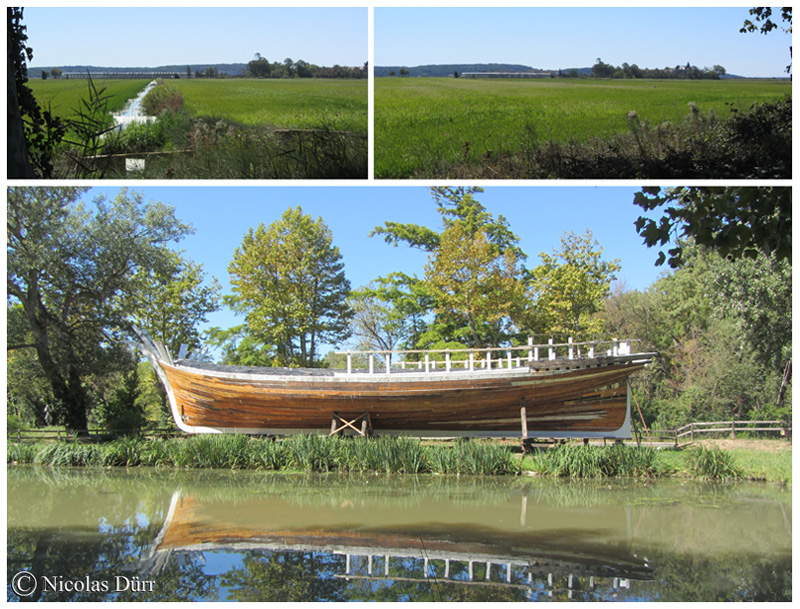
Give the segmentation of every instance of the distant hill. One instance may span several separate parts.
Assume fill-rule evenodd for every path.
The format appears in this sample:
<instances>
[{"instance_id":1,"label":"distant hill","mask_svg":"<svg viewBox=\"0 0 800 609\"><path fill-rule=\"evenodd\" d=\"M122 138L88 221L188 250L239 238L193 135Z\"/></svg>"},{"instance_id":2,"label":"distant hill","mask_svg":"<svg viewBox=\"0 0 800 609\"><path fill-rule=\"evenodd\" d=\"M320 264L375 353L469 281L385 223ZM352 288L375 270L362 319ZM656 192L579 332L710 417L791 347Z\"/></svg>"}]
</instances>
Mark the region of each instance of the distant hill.
<instances>
[{"instance_id":1,"label":"distant hill","mask_svg":"<svg viewBox=\"0 0 800 609\"><path fill-rule=\"evenodd\" d=\"M425 65L412 67L406 66L375 66L374 73L376 77L389 76L389 72L394 72L395 76L399 76L400 69L404 68L409 71L408 76L423 77L445 77L452 76L457 71L460 75L464 72L478 72L497 71L506 72L529 71L537 72L541 71L558 72L558 69L546 70L518 64L443 64ZM592 67L581 67L579 68L562 68L561 72L565 75L574 70L581 76L589 76L592 72ZM731 74L722 75L722 79L737 79L745 77Z\"/></svg>"},{"instance_id":2,"label":"distant hill","mask_svg":"<svg viewBox=\"0 0 800 609\"><path fill-rule=\"evenodd\" d=\"M496 64L447 64L425 65L412 67L404 66L376 66L374 69L375 76L389 76L389 72L393 72L398 76L400 69L404 68L409 71L409 76L436 77L443 77L452 76L456 70L459 75L463 72L502 71L514 72L521 71L540 71L529 66L514 64Z\"/></svg>"},{"instance_id":3,"label":"distant hill","mask_svg":"<svg viewBox=\"0 0 800 609\"><path fill-rule=\"evenodd\" d=\"M28 78L38 78L43 70L49 72L55 67L63 72L98 73L124 73L147 72L172 72L182 75L186 74L187 65L169 65L153 67L107 67L80 65L58 66L32 66L28 68ZM230 76L240 76L246 73L247 63L221 63L219 64L188 64L193 74L198 70L204 70L210 67L215 67L222 74L226 74Z\"/></svg>"}]
</instances>

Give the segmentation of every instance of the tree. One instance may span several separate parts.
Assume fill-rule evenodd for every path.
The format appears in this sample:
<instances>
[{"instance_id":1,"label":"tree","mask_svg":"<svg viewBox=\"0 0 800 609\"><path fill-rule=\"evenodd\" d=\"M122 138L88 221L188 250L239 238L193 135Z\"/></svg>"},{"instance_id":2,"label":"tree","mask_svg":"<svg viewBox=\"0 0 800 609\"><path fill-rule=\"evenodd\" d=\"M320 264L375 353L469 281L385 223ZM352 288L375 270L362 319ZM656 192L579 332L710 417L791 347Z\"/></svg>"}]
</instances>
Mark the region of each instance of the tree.
<instances>
[{"instance_id":1,"label":"tree","mask_svg":"<svg viewBox=\"0 0 800 609\"><path fill-rule=\"evenodd\" d=\"M715 249L723 256L756 258L759 251L769 255L774 254L780 260L791 258L791 229L792 193L789 187L697 187L669 188L663 191L658 187L645 187L634 196L634 203L648 212L658 210L664 214L658 221L642 216L634 224L648 247L661 246L672 240L675 247L668 250L670 267L677 268L683 263L683 249L679 240L689 237L698 244ZM667 258L662 250L655 264L660 266Z\"/></svg>"},{"instance_id":2,"label":"tree","mask_svg":"<svg viewBox=\"0 0 800 609\"><path fill-rule=\"evenodd\" d=\"M233 294L224 299L234 310L245 315L248 329L265 343L275 345L277 352L275 365L313 367L319 365L317 351L322 343L342 341L348 337L351 314L346 302L350 287L344 273L340 252L332 243L332 234L321 218L314 220L299 208L288 209L279 220L267 227L262 224L247 233L229 265Z\"/></svg>"},{"instance_id":3,"label":"tree","mask_svg":"<svg viewBox=\"0 0 800 609\"><path fill-rule=\"evenodd\" d=\"M478 187L433 187L431 192L442 220L442 228L440 232L424 226L386 221L382 227L376 227L369 236L382 235L386 243L396 247L402 244L427 252L432 260L438 257L443 235L457 224L469 240L481 233L491 249L492 255L501 257L509 250L517 261L523 261L526 257L518 245L519 239L511 230L506 219L501 215L495 218L473 196L484 191ZM465 337L470 341L474 339L466 318L439 314L431 324L425 320L426 315L438 311L445 311L431 291L431 283L426 280L394 273L394 280L379 278L378 282L385 286L391 286L391 299L395 306L400 307L409 314L413 311L415 321L413 334L415 342L405 344L412 348L425 348L435 344L449 343ZM456 255L454 251L447 255Z\"/></svg>"},{"instance_id":4,"label":"tree","mask_svg":"<svg viewBox=\"0 0 800 609\"><path fill-rule=\"evenodd\" d=\"M439 247L429 257L425 270L425 278L428 291L435 303L435 311L444 321L455 322L464 328L455 337L475 347L498 345L508 337L512 327L512 319L524 301L524 285L517 257L512 248L506 248L502 254L500 248L490 242L484 227L471 231L465 221L450 223L441 236Z\"/></svg>"},{"instance_id":5,"label":"tree","mask_svg":"<svg viewBox=\"0 0 800 609\"><path fill-rule=\"evenodd\" d=\"M68 429L87 430L87 413L91 405L84 379L130 359L123 340L128 335L130 311L126 309L124 295L135 287L135 274L139 268L157 268L169 258L165 245L186 235L191 229L176 219L172 208L160 202L143 203L141 195L123 189L110 203L102 196L94 200L92 212L78 200L86 189L72 188L14 188L8 189L7 210L7 290L9 302L20 305L29 341L8 344L8 350L32 349L56 399L64 410L64 419Z\"/></svg>"},{"instance_id":6,"label":"tree","mask_svg":"<svg viewBox=\"0 0 800 609\"><path fill-rule=\"evenodd\" d=\"M55 150L66 134L67 126L57 117L40 107L31 90L26 84L28 80L26 60L33 59L33 50L26 45L27 40L26 27L22 25L23 8L15 7L7 7L7 98L8 120L7 151L7 177L14 178L52 177L54 168L53 161Z\"/></svg>"},{"instance_id":7,"label":"tree","mask_svg":"<svg viewBox=\"0 0 800 609\"><path fill-rule=\"evenodd\" d=\"M63 73L63 71L58 68L52 68L50 71L50 75L55 79L60 79Z\"/></svg>"},{"instance_id":8,"label":"tree","mask_svg":"<svg viewBox=\"0 0 800 609\"><path fill-rule=\"evenodd\" d=\"M409 71L408 69L404 68L400 68L399 72L400 76L408 76L410 72Z\"/></svg>"},{"instance_id":9,"label":"tree","mask_svg":"<svg viewBox=\"0 0 800 609\"><path fill-rule=\"evenodd\" d=\"M542 263L532 270L531 283L535 299L533 326L538 333L545 333L563 340L572 336L576 341L597 338L603 330L603 320L595 314L602 310L604 301L610 294L610 286L620 268L619 260L609 261L602 260L602 249L588 228L583 235L578 236L571 232L563 234L561 241L561 247L551 255L543 252L540 256Z\"/></svg>"},{"instance_id":10,"label":"tree","mask_svg":"<svg viewBox=\"0 0 800 609\"><path fill-rule=\"evenodd\" d=\"M772 20L773 9L770 7L755 7L749 10L749 14L754 17L754 21L746 19L739 33L749 33L757 31L765 35L780 26ZM785 23L784 32L791 35L792 31L792 7L781 7L781 20ZM785 69L786 73L790 73L792 65L791 62ZM792 47L790 44L790 58L792 53Z\"/></svg>"}]
</instances>

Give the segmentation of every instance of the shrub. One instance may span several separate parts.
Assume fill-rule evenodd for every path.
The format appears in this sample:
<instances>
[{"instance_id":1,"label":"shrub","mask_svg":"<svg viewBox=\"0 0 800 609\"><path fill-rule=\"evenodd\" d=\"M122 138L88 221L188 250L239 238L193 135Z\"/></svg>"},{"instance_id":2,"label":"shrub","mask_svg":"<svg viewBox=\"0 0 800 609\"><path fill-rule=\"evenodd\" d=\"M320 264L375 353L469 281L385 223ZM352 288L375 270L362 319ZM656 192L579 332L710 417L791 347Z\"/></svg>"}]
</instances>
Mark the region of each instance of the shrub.
<instances>
[{"instance_id":1,"label":"shrub","mask_svg":"<svg viewBox=\"0 0 800 609\"><path fill-rule=\"evenodd\" d=\"M158 116L167 111L177 111L183 109L183 98L181 93L173 86L165 83L159 79L156 86L151 89L142 99L141 106L145 113L151 116Z\"/></svg>"},{"instance_id":2,"label":"shrub","mask_svg":"<svg viewBox=\"0 0 800 609\"><path fill-rule=\"evenodd\" d=\"M688 462L690 469L695 476L702 479L719 480L723 480L736 479L742 477L743 473L737 464L732 453L722 450L717 447L711 448L699 447L692 450L689 455Z\"/></svg>"}]
</instances>

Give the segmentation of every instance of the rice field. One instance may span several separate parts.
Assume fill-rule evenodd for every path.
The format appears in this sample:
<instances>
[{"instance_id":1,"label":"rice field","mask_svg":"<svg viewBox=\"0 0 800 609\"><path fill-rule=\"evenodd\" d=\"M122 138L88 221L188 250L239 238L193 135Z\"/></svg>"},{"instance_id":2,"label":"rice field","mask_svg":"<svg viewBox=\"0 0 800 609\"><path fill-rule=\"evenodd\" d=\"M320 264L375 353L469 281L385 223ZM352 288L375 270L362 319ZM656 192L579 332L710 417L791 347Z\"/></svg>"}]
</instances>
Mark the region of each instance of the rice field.
<instances>
[{"instance_id":1,"label":"rice field","mask_svg":"<svg viewBox=\"0 0 800 609\"><path fill-rule=\"evenodd\" d=\"M427 168L443 161L454 165L497 154L517 152L533 143L546 141L563 142L609 137L628 130L628 115L634 111L641 120L655 124L683 121L693 102L703 114L712 111L722 118L729 116L731 105L743 111L756 102L778 99L791 91L791 81L725 80L715 81L655 80L579 80L563 79L520 81L441 78L378 78L375 82L375 170L377 178L422 177Z\"/></svg>"},{"instance_id":2,"label":"rice field","mask_svg":"<svg viewBox=\"0 0 800 609\"><path fill-rule=\"evenodd\" d=\"M45 109L50 108L55 115L64 119L76 119L76 110L80 108L82 100L88 100L90 96L89 79L49 79L45 80L37 79L30 79L27 84L40 104ZM108 102L108 112L115 112L123 109L128 100L135 97L147 84L149 80L106 79L92 81L98 92L105 88L103 95L111 96Z\"/></svg>"},{"instance_id":3,"label":"rice field","mask_svg":"<svg viewBox=\"0 0 800 609\"><path fill-rule=\"evenodd\" d=\"M367 133L367 80L297 79L288 80L266 79L190 79L169 80L169 84L179 90L184 99L184 106L193 116L202 117L222 118L246 125L269 125L286 128L316 128L323 124L334 124L336 128Z\"/></svg>"}]
</instances>

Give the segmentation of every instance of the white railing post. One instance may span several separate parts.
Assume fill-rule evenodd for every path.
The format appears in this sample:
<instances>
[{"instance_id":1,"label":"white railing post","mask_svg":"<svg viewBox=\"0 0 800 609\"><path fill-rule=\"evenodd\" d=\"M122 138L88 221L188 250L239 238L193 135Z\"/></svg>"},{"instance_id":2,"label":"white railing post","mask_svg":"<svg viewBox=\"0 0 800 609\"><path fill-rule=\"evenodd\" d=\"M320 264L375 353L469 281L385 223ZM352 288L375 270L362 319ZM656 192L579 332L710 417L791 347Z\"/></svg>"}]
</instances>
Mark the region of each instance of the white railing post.
<instances>
[{"instance_id":1,"label":"white railing post","mask_svg":"<svg viewBox=\"0 0 800 609\"><path fill-rule=\"evenodd\" d=\"M474 370L474 352L471 351L469 354L469 370L472 371Z\"/></svg>"},{"instance_id":2,"label":"white railing post","mask_svg":"<svg viewBox=\"0 0 800 609\"><path fill-rule=\"evenodd\" d=\"M446 372L451 372L451 362L450 351L448 348L445 353L445 360Z\"/></svg>"},{"instance_id":3,"label":"white railing post","mask_svg":"<svg viewBox=\"0 0 800 609\"><path fill-rule=\"evenodd\" d=\"M422 360L418 360L418 366L417 366L420 371L423 367L423 364Z\"/></svg>"},{"instance_id":4,"label":"white railing post","mask_svg":"<svg viewBox=\"0 0 800 609\"><path fill-rule=\"evenodd\" d=\"M350 374L352 373L352 355L348 350L347 357L347 373Z\"/></svg>"},{"instance_id":5,"label":"white railing post","mask_svg":"<svg viewBox=\"0 0 800 609\"><path fill-rule=\"evenodd\" d=\"M569 343L568 352L568 356L570 360L574 359L574 352L573 339L572 337L568 337L568 345Z\"/></svg>"},{"instance_id":6,"label":"white railing post","mask_svg":"<svg viewBox=\"0 0 800 609\"><path fill-rule=\"evenodd\" d=\"M617 356L619 353L619 341L617 338L613 338L612 341L612 352L613 356Z\"/></svg>"},{"instance_id":7,"label":"white railing post","mask_svg":"<svg viewBox=\"0 0 800 609\"><path fill-rule=\"evenodd\" d=\"M491 362L492 364L491 357L491 351L487 351L486 354L486 356L487 370L491 370Z\"/></svg>"},{"instance_id":8,"label":"white railing post","mask_svg":"<svg viewBox=\"0 0 800 609\"><path fill-rule=\"evenodd\" d=\"M406 364L405 360L400 361L401 369L405 370Z\"/></svg>"},{"instance_id":9,"label":"white railing post","mask_svg":"<svg viewBox=\"0 0 800 609\"><path fill-rule=\"evenodd\" d=\"M534 361L539 361L539 347L537 346L535 347L534 348Z\"/></svg>"},{"instance_id":10,"label":"white railing post","mask_svg":"<svg viewBox=\"0 0 800 609\"><path fill-rule=\"evenodd\" d=\"M392 354L389 353L385 354L385 358L386 374L390 373L391 369L391 355Z\"/></svg>"},{"instance_id":11,"label":"white railing post","mask_svg":"<svg viewBox=\"0 0 800 609\"><path fill-rule=\"evenodd\" d=\"M425 373L430 372L430 366L429 353L425 353Z\"/></svg>"},{"instance_id":12,"label":"white railing post","mask_svg":"<svg viewBox=\"0 0 800 609\"><path fill-rule=\"evenodd\" d=\"M594 358L594 352L595 344L593 341L590 345L589 350L589 358Z\"/></svg>"},{"instance_id":13,"label":"white railing post","mask_svg":"<svg viewBox=\"0 0 800 609\"><path fill-rule=\"evenodd\" d=\"M373 354L369 354L368 358L369 366L369 374L373 374L374 370L374 358Z\"/></svg>"},{"instance_id":14,"label":"white railing post","mask_svg":"<svg viewBox=\"0 0 800 609\"><path fill-rule=\"evenodd\" d=\"M556 359L555 350L553 346L552 346L554 342L552 337L548 340L548 354L549 360L554 360Z\"/></svg>"},{"instance_id":15,"label":"white railing post","mask_svg":"<svg viewBox=\"0 0 800 609\"><path fill-rule=\"evenodd\" d=\"M528 336L528 344L529 348L528 353L528 360L529 362L533 361L534 357L534 353L532 349L533 341L533 337ZM537 347L537 351L538 353L538 349Z\"/></svg>"},{"instance_id":16,"label":"white railing post","mask_svg":"<svg viewBox=\"0 0 800 609\"><path fill-rule=\"evenodd\" d=\"M509 350L507 351L507 355L508 369L510 370L512 367L512 355L511 350Z\"/></svg>"}]
</instances>

